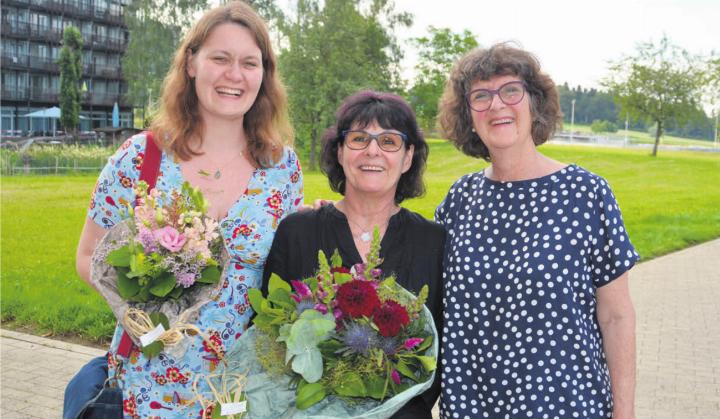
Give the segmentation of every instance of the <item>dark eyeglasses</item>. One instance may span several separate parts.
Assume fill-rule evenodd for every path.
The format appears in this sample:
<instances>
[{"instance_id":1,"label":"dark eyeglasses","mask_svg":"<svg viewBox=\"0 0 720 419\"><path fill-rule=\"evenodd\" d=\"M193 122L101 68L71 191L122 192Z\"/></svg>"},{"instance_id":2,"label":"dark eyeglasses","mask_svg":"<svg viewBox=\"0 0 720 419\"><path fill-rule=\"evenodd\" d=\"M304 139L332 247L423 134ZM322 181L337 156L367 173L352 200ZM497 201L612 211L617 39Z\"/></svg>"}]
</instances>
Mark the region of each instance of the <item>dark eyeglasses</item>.
<instances>
[{"instance_id":1,"label":"dark eyeglasses","mask_svg":"<svg viewBox=\"0 0 720 419\"><path fill-rule=\"evenodd\" d=\"M514 105L520 102L523 98L526 90L523 82L519 81L511 81L500 86L497 90L483 89L477 89L472 91L465 96L470 108L478 112L483 112L491 107L493 96L497 95L504 104L509 105Z\"/></svg>"},{"instance_id":2,"label":"dark eyeglasses","mask_svg":"<svg viewBox=\"0 0 720 419\"><path fill-rule=\"evenodd\" d=\"M341 134L343 135L345 144L352 150L363 150L367 148L373 139L376 141L380 149L387 152L395 152L399 150L407 140L407 135L403 133L393 132L382 132L378 134L371 134L362 130L344 130Z\"/></svg>"}]
</instances>

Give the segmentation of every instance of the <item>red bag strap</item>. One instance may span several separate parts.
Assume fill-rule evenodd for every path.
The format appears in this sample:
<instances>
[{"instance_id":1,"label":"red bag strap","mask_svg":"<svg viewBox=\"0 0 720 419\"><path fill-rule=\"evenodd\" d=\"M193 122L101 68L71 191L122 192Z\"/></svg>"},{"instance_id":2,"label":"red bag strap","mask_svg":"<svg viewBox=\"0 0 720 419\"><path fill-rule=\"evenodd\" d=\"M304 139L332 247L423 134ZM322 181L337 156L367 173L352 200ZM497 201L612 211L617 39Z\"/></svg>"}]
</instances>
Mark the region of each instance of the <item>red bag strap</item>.
<instances>
[{"instance_id":1,"label":"red bag strap","mask_svg":"<svg viewBox=\"0 0 720 419\"><path fill-rule=\"evenodd\" d=\"M149 186L149 190L152 190L155 186L158 175L162 153L155 141L152 132L146 130L145 134L146 138L146 147L140 174L139 179L146 182Z\"/></svg>"},{"instance_id":2,"label":"red bag strap","mask_svg":"<svg viewBox=\"0 0 720 419\"><path fill-rule=\"evenodd\" d=\"M162 153L154 140L152 132L147 131L144 133L146 137L146 146L139 178L139 180L145 181L149 186L148 191L154 188L159 174L159 170ZM134 344L127 332L123 332L117 350L117 354L127 358Z\"/></svg>"}]
</instances>

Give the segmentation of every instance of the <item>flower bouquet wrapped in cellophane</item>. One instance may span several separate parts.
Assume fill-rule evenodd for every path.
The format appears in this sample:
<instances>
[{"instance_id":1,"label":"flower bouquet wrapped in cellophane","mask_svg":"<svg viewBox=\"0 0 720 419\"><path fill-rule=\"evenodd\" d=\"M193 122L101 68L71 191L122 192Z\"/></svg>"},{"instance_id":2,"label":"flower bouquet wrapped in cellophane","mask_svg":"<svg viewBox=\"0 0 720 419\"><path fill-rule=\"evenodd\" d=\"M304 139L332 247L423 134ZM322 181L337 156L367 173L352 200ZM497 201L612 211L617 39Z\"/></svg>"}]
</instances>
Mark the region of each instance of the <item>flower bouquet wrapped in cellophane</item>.
<instances>
[{"instance_id":1,"label":"flower bouquet wrapped in cellophane","mask_svg":"<svg viewBox=\"0 0 720 419\"><path fill-rule=\"evenodd\" d=\"M434 378L438 350L437 333L430 312L424 304L428 291L426 285L416 297L397 284L393 277L383 278L379 267L379 235L376 230L367 264L359 264L350 269L344 268L336 251L329 262L321 250L319 254L319 270L315 276L287 283L275 275L270 278L267 298L255 289L249 291L250 302L257 314L252 328L245 332L227 354L222 368L229 372L246 374L247 380L243 390L247 399L250 418L388 418L411 399L429 388Z\"/></svg>"},{"instance_id":2,"label":"flower bouquet wrapped in cellophane","mask_svg":"<svg viewBox=\"0 0 720 419\"><path fill-rule=\"evenodd\" d=\"M194 326L201 308L219 291L221 284L221 269L227 257L215 220L206 215L208 204L199 190L184 182L181 191L174 190L167 195L155 189L149 192L147 184L141 180L136 187L137 200L135 208L128 204L128 218L111 228L97 246L92 257L91 281L106 300L125 331L146 356L151 357L164 350L174 356L182 356L185 349L182 343L185 334L196 334L200 331Z\"/></svg>"}]
</instances>

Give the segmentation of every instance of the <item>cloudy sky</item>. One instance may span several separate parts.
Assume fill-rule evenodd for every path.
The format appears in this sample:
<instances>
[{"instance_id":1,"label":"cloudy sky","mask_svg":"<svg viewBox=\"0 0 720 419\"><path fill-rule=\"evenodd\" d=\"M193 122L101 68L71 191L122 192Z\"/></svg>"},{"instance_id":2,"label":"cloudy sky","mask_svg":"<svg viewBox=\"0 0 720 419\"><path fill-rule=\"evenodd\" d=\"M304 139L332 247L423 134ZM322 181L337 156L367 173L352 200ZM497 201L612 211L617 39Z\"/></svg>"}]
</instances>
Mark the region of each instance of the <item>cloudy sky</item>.
<instances>
[{"instance_id":1,"label":"cloudy sky","mask_svg":"<svg viewBox=\"0 0 720 419\"><path fill-rule=\"evenodd\" d=\"M458 33L466 28L475 34L480 45L486 46L503 41L513 41L537 55L545 69L557 83L568 82L571 86L596 87L607 73L608 61L620 58L624 55L632 55L638 42L658 41L664 33L674 43L695 54L708 54L713 50L720 54L720 0L548 0L544 1L530 0L489 1L483 0L395 0L396 10L410 11L415 17L414 26L408 31L404 31L401 40L426 35L428 26L447 27ZM406 75L410 75L417 58L408 46L404 65Z\"/></svg>"}]
</instances>

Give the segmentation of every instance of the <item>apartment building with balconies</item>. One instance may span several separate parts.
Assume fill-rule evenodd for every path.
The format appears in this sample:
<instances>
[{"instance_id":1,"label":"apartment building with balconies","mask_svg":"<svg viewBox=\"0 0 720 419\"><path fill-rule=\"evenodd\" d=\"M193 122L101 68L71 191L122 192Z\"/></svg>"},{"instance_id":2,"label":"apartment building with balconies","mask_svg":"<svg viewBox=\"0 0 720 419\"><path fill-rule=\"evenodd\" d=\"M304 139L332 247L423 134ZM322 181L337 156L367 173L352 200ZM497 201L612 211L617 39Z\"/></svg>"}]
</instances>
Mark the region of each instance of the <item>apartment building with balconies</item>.
<instances>
[{"instance_id":1,"label":"apartment building with balconies","mask_svg":"<svg viewBox=\"0 0 720 419\"><path fill-rule=\"evenodd\" d=\"M71 24L81 30L83 40L83 75L80 128L84 131L111 125L113 107L116 102L120 108L120 126L132 126L132 105L127 98L127 85L123 78L121 58L128 44L128 31L123 19L123 10L129 0L2 0L1 52L0 65L2 81L2 92L0 99L3 132L49 131L52 121L22 116L35 111L59 104L60 75L57 60L61 48L63 29Z\"/></svg>"}]
</instances>

